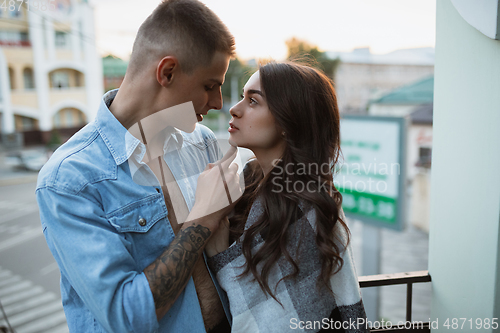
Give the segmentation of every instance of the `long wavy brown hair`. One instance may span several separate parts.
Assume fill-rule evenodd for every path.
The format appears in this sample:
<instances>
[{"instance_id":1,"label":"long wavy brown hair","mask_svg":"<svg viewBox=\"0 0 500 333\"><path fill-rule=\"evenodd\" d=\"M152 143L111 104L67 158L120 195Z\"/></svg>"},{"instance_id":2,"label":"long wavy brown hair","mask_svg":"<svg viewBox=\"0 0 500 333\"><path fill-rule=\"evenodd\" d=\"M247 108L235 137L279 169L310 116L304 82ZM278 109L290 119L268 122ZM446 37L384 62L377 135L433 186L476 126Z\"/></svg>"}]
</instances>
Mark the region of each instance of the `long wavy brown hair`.
<instances>
[{"instance_id":1,"label":"long wavy brown hair","mask_svg":"<svg viewBox=\"0 0 500 333\"><path fill-rule=\"evenodd\" d=\"M342 253L349 242L349 230L340 216L342 197L335 187L333 181L334 169L339 160L340 151L339 114L336 96L332 81L322 72L310 66L296 62L271 63L259 67L261 86L271 113L274 117L279 131L284 131L286 144L283 155L275 164L274 168L265 177L260 166L255 160L248 163L245 169L245 192L235 208L231 223L231 238L238 240L243 233L242 250L246 260L246 266L241 276L251 272L263 291L278 301L268 284L268 278L272 268L282 255L293 267L295 271L283 278L292 278L298 275L299 269L296 259L287 249L288 232L291 225L302 215L298 203L305 203L316 210L316 243L319 250L322 269L318 281L319 286L324 285L332 292L329 282L331 275L337 273L343 266ZM252 204L257 197L262 201L264 212L259 220L244 231L246 221ZM259 250L252 254L252 241L260 234L265 240ZM340 233L343 227L345 231L345 239ZM301 184L309 186L293 186L293 184Z\"/></svg>"}]
</instances>

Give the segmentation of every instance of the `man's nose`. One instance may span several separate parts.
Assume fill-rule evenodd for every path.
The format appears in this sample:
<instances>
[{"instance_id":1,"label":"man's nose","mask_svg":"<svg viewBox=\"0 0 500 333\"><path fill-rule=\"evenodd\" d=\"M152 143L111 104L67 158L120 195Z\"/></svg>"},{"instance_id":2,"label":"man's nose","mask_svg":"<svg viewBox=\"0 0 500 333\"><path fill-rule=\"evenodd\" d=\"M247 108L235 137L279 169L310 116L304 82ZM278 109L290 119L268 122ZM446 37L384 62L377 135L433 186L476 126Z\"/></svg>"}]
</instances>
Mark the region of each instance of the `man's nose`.
<instances>
[{"instance_id":1,"label":"man's nose","mask_svg":"<svg viewBox=\"0 0 500 333\"><path fill-rule=\"evenodd\" d=\"M221 92L220 90L212 96L211 97L209 101L209 106L211 109L215 109L218 110L222 109L223 103Z\"/></svg>"}]
</instances>

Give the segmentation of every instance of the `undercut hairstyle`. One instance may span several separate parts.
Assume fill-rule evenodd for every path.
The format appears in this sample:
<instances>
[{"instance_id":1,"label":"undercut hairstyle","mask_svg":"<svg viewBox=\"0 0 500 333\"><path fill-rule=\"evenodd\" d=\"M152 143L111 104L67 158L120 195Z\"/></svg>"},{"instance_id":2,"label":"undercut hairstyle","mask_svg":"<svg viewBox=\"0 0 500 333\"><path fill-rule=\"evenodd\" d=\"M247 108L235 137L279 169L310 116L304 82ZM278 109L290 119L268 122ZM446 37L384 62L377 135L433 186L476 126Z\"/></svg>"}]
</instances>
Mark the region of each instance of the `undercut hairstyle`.
<instances>
[{"instance_id":1,"label":"undercut hairstyle","mask_svg":"<svg viewBox=\"0 0 500 333\"><path fill-rule=\"evenodd\" d=\"M333 176L341 155L340 140L340 118L335 90L332 82L323 72L308 65L295 61L281 63L271 62L259 68L261 87L270 111L274 118L279 132L284 131L285 147L283 154L270 172L265 176L257 160L250 161L245 169L245 192L235 207L231 221L231 240L239 240L243 234L241 245L246 262L242 276L252 273L264 293L270 295L279 302L275 295L277 285L269 285L268 279L273 268L280 263L282 255L291 266L294 271L279 281L296 278L299 274L298 257L287 250L289 233L301 215L299 205L301 201L316 210L316 244L319 250L322 269L318 281L318 287L325 287L333 293L329 282L332 275L338 273L343 265L342 255L349 242L349 230L341 214L342 196L333 183ZM246 229L246 222L252 203L261 195L264 211L259 220ZM266 240L257 251L253 252L254 241L259 234ZM298 183L303 185L298 191L294 186ZM288 184L293 184L293 190L289 190Z\"/></svg>"},{"instance_id":2,"label":"undercut hairstyle","mask_svg":"<svg viewBox=\"0 0 500 333\"><path fill-rule=\"evenodd\" d=\"M225 25L213 11L197 0L163 0L153 12L143 23L140 27L135 40L129 64L129 71L131 75L145 69L144 65L154 60L159 60L166 56L177 56L181 70L185 73L190 74L197 68L201 66L209 66L212 62L214 55L218 51L233 57L235 53L235 45L234 38Z\"/></svg>"}]
</instances>

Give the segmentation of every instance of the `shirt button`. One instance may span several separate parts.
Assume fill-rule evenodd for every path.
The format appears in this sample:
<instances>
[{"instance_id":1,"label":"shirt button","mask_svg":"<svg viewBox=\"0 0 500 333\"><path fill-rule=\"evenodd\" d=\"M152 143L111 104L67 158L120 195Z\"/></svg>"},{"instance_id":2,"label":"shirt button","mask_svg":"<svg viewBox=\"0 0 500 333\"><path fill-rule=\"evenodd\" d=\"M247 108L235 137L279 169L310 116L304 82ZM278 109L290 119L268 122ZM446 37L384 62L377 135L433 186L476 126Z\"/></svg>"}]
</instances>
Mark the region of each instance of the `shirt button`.
<instances>
[{"instance_id":1,"label":"shirt button","mask_svg":"<svg viewBox=\"0 0 500 333\"><path fill-rule=\"evenodd\" d=\"M138 222L140 226L145 226L146 224L146 219L142 218L140 218Z\"/></svg>"}]
</instances>

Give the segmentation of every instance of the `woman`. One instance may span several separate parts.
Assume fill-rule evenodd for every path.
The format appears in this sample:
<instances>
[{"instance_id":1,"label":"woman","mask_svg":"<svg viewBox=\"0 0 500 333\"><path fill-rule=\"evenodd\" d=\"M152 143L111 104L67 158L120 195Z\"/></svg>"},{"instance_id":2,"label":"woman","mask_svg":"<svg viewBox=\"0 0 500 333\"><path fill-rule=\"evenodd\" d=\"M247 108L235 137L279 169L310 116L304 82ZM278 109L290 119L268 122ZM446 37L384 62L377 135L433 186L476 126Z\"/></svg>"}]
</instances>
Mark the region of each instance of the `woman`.
<instances>
[{"instance_id":1,"label":"woman","mask_svg":"<svg viewBox=\"0 0 500 333\"><path fill-rule=\"evenodd\" d=\"M251 149L256 157L245 166L245 193L236 206L230 219L230 234L222 228L207 247L210 268L215 273L220 284L227 293L230 305L233 332L287 332L294 330L312 332L337 329L350 332L367 331L363 326L357 327L349 323L357 323L358 318L366 319L349 245L349 233L341 207L342 196L334 187L332 175L340 153L339 116L335 92L331 82L323 73L311 67L292 62L282 63L271 62L263 66L246 83L241 101L230 110L232 117L229 130L231 144Z\"/></svg>"}]
</instances>

